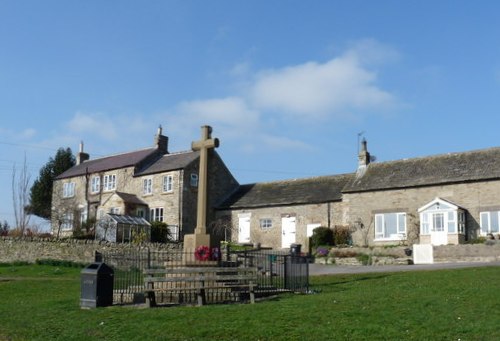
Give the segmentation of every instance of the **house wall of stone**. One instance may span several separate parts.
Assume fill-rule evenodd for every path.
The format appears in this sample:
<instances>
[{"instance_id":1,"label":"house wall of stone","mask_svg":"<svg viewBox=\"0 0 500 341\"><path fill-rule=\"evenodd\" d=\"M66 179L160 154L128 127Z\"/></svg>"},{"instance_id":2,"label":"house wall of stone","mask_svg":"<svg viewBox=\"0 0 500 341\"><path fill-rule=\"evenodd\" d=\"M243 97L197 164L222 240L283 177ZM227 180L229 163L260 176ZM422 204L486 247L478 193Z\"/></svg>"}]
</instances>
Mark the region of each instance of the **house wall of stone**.
<instances>
[{"instance_id":1,"label":"house wall of stone","mask_svg":"<svg viewBox=\"0 0 500 341\"><path fill-rule=\"evenodd\" d=\"M163 207L164 211L164 223L175 225L179 225L181 216L179 199L182 189L183 181L182 183L181 171L174 171L166 172L140 177L133 177L133 167L113 170L99 173L89 174L88 180L90 185L86 186L86 176L81 176L58 180L54 181L52 221L52 230L56 234L58 224L57 223L58 217L63 215L66 211L71 210L81 211L86 209L87 203L85 190L88 186L87 195L89 206L89 217L95 218L99 218L99 211L105 213L109 213L112 208L120 208L119 214L137 215L137 208L141 205L126 205L122 198L114 193L119 192L133 194L148 205L148 209L145 213L147 218L149 208ZM104 175L116 175L116 189L111 191L103 191L102 188ZM68 198L63 198L63 189L64 183L75 182L75 193L74 197ZM91 178L97 175L101 176L101 191L97 193L91 193L90 184ZM163 192L163 178L168 175L173 175L173 192ZM153 194L144 194L143 187L143 180L151 177L153 184ZM61 236L71 235L72 230L63 230Z\"/></svg>"},{"instance_id":2,"label":"house wall of stone","mask_svg":"<svg viewBox=\"0 0 500 341\"><path fill-rule=\"evenodd\" d=\"M207 231L212 233L212 226L217 218L215 211L215 207L218 203L226 198L237 189L239 184L217 154L213 152L209 154L208 173L207 204ZM197 205L198 187L191 187L190 182L191 174L199 174L199 162L195 161L184 169L183 176L183 199L184 205L182 218L183 224L183 234L188 234L193 233L196 227L197 211ZM212 237L212 244L217 245L221 239L220 235L211 233Z\"/></svg>"},{"instance_id":3,"label":"house wall of stone","mask_svg":"<svg viewBox=\"0 0 500 341\"><path fill-rule=\"evenodd\" d=\"M56 235L59 228L59 224L65 216L65 212L74 212L75 224L79 221L80 214L88 208L88 217L98 219L101 213L109 213L114 208L120 208L119 214L136 215L139 205L127 204L115 193L120 192L132 194L147 204L146 217L149 217L149 209L163 207L164 222L170 225L178 225L182 236L187 233L193 233L196 226L197 196L198 188L190 185L190 177L192 173L198 175L199 162L196 160L184 169L158 173L144 176L134 177L134 168L130 167L91 174L87 177L81 176L58 180L54 181L53 194L52 231ZM217 153L211 153L209 161L209 182L208 193L207 226L215 219L214 206L221 200L225 198L237 188L238 184L220 158ZM102 191L104 175L116 175L116 189L112 191ZM63 189L64 183L75 182L75 195L70 198L63 198ZM91 178L97 175L101 177L101 191L97 193L91 193ZM168 175L173 175L173 190L169 192L163 192L163 178ZM153 193L144 195L143 186L144 180L151 178ZM72 229L60 230L59 236L72 236Z\"/></svg>"},{"instance_id":4,"label":"house wall of stone","mask_svg":"<svg viewBox=\"0 0 500 341\"><path fill-rule=\"evenodd\" d=\"M218 217L230 216L232 229L231 241L238 242L238 236L239 214L250 214L250 239L251 243L259 243L263 247L270 247L274 249L282 249L282 218L288 216L292 216L296 217L296 237L295 244L302 244L302 250L307 252L309 245L309 239L307 236L307 224L318 224L321 226L332 227L346 224L346 217L345 207L342 202L330 202L317 204L281 206L245 209L223 210L217 213ZM268 229L261 229L260 224L260 219L271 219L272 223L272 227Z\"/></svg>"},{"instance_id":5,"label":"house wall of stone","mask_svg":"<svg viewBox=\"0 0 500 341\"><path fill-rule=\"evenodd\" d=\"M500 181L483 181L466 183L405 189L352 193L343 193L343 201L348 209L347 223L355 227L357 221L362 223L363 228L358 228L353 234L353 241L358 245L369 245L382 244L374 241L374 214L378 211L407 212L407 234L409 234L409 243L418 242L418 233L420 225L418 209L438 197L450 201L466 210L466 236L450 235L448 239L448 243L456 243L475 238L479 235L480 221L480 212L491 209L500 207ZM422 236L421 242L427 241L428 237ZM397 244L397 241L381 243Z\"/></svg>"}]
</instances>

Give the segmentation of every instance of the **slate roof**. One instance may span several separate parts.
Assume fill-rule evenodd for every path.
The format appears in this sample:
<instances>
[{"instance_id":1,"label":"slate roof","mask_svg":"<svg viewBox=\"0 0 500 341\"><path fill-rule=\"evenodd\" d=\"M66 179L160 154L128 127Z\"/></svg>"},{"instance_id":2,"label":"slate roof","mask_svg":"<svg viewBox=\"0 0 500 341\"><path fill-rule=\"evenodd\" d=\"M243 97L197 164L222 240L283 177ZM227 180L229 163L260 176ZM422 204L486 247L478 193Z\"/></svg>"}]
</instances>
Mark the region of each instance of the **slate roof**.
<instances>
[{"instance_id":1,"label":"slate roof","mask_svg":"<svg viewBox=\"0 0 500 341\"><path fill-rule=\"evenodd\" d=\"M89 160L84 162L69 169L55 178L60 179L84 175L86 174L87 168L89 173L93 173L133 166L138 164L145 159L157 153L157 148L148 148L146 149L120 154Z\"/></svg>"},{"instance_id":2,"label":"slate roof","mask_svg":"<svg viewBox=\"0 0 500 341\"><path fill-rule=\"evenodd\" d=\"M355 174L343 174L341 175L325 176L301 179L297 179L273 182L241 185L229 198L219 205L218 209L226 209L266 207L275 206L299 204L311 204L338 201L342 200L341 190L345 185Z\"/></svg>"},{"instance_id":3,"label":"slate roof","mask_svg":"<svg viewBox=\"0 0 500 341\"><path fill-rule=\"evenodd\" d=\"M416 187L424 186L500 179L500 147L459 153L453 153L424 157L377 163L370 163L367 167L364 175L352 179L342 191L346 193L379 190Z\"/></svg>"},{"instance_id":4,"label":"slate roof","mask_svg":"<svg viewBox=\"0 0 500 341\"><path fill-rule=\"evenodd\" d=\"M170 154L166 154L152 164L137 172L136 172L135 176L140 176L153 174L162 172L175 170L184 168L199 157L199 151L194 152L192 151L186 151L184 152L174 153Z\"/></svg>"}]
</instances>

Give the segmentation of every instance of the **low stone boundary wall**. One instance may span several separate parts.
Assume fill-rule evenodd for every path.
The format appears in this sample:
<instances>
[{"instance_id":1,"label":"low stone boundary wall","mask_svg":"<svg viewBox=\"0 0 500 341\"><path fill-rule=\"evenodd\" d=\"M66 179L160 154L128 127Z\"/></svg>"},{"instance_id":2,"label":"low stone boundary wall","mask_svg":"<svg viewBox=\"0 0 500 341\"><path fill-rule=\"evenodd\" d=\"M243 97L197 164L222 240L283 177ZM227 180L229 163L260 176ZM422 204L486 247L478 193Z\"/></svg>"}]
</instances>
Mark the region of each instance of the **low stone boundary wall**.
<instances>
[{"instance_id":1,"label":"low stone boundary wall","mask_svg":"<svg viewBox=\"0 0 500 341\"><path fill-rule=\"evenodd\" d=\"M94 261L95 251L106 252L130 248L131 244L119 244L87 240L59 240L35 238L22 238L0 237L0 263L19 261L34 262L38 259L53 259L71 261L83 263L90 263ZM446 245L440 246L434 246L434 262L438 263L449 262L481 262L500 261L500 241L488 241L484 244ZM367 248L357 247L337 249L371 256L373 265L404 264L409 258L405 253L406 246L396 247L377 247ZM181 244L158 244L146 244L153 250L177 250L181 248ZM345 257L345 261L339 257L335 257L335 264L351 265L362 263L354 257Z\"/></svg>"},{"instance_id":2,"label":"low stone boundary wall","mask_svg":"<svg viewBox=\"0 0 500 341\"><path fill-rule=\"evenodd\" d=\"M362 255L360 254L369 255L371 265L387 265L410 264L414 257L406 255L405 249L412 249L412 247L404 246L399 246L395 247L362 247L332 248L333 252L341 256L317 257L315 263L328 264L345 265L350 266L363 265L360 258L351 256L351 254ZM442 245L433 247L434 259L434 263L473 262L491 262L500 261L500 241L496 241L490 240L483 244Z\"/></svg>"},{"instance_id":3,"label":"low stone boundary wall","mask_svg":"<svg viewBox=\"0 0 500 341\"><path fill-rule=\"evenodd\" d=\"M17 261L34 262L38 259L50 259L63 260L84 263L90 263L94 261L95 252L116 251L123 249L130 248L131 244L119 244L89 240L59 240L32 238L22 238L0 237L0 262L5 263L13 262ZM181 248L179 244L155 244L145 244L153 250L168 250Z\"/></svg>"}]
</instances>

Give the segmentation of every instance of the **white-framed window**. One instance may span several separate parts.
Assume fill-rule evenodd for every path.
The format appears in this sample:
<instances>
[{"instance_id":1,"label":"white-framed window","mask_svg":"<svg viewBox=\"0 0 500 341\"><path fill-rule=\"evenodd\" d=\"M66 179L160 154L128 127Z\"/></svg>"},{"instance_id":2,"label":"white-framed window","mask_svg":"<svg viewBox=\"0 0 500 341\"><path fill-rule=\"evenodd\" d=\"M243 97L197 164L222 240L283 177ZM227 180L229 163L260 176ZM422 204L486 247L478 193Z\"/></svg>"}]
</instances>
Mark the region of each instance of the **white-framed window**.
<instances>
[{"instance_id":1,"label":"white-framed window","mask_svg":"<svg viewBox=\"0 0 500 341\"><path fill-rule=\"evenodd\" d=\"M260 228L264 230L267 230L272 228L272 220L268 218L264 218L259 220L260 224Z\"/></svg>"},{"instance_id":2,"label":"white-framed window","mask_svg":"<svg viewBox=\"0 0 500 341\"><path fill-rule=\"evenodd\" d=\"M153 179L151 178L145 178L147 179L143 179L143 193L144 195L148 195L153 193Z\"/></svg>"},{"instance_id":3,"label":"white-framed window","mask_svg":"<svg viewBox=\"0 0 500 341\"><path fill-rule=\"evenodd\" d=\"M172 241L179 241L179 226L177 225L167 225L167 228L169 232L170 237Z\"/></svg>"},{"instance_id":4,"label":"white-framed window","mask_svg":"<svg viewBox=\"0 0 500 341\"><path fill-rule=\"evenodd\" d=\"M190 175L190 186L193 187L198 187L198 174L192 173Z\"/></svg>"},{"instance_id":5,"label":"white-framed window","mask_svg":"<svg viewBox=\"0 0 500 341\"><path fill-rule=\"evenodd\" d=\"M163 177L163 192L172 192L173 190L173 176L171 175L167 175Z\"/></svg>"},{"instance_id":6,"label":"white-framed window","mask_svg":"<svg viewBox=\"0 0 500 341\"><path fill-rule=\"evenodd\" d=\"M100 190L100 176L93 176L91 179L91 193L98 193Z\"/></svg>"},{"instance_id":7,"label":"white-framed window","mask_svg":"<svg viewBox=\"0 0 500 341\"><path fill-rule=\"evenodd\" d=\"M150 209L150 221L158 221L162 222L164 221L163 212L164 211L163 207L156 207L158 208L154 208Z\"/></svg>"},{"instance_id":8,"label":"white-framed window","mask_svg":"<svg viewBox=\"0 0 500 341\"><path fill-rule=\"evenodd\" d=\"M110 209L110 213L113 214L120 214L120 208L118 207L113 207L111 208Z\"/></svg>"},{"instance_id":9,"label":"white-framed window","mask_svg":"<svg viewBox=\"0 0 500 341\"><path fill-rule=\"evenodd\" d=\"M400 212L392 213L375 214L375 240L402 240L406 238L406 213Z\"/></svg>"},{"instance_id":10,"label":"white-framed window","mask_svg":"<svg viewBox=\"0 0 500 341\"><path fill-rule=\"evenodd\" d=\"M114 174L110 174L112 175L105 175L103 178L103 190L106 191L111 191L116 189L116 175Z\"/></svg>"},{"instance_id":11,"label":"white-framed window","mask_svg":"<svg viewBox=\"0 0 500 341\"><path fill-rule=\"evenodd\" d=\"M500 211L482 211L484 212L480 212L480 227L481 235L494 234L498 234L500 231Z\"/></svg>"},{"instance_id":12,"label":"white-framed window","mask_svg":"<svg viewBox=\"0 0 500 341\"><path fill-rule=\"evenodd\" d=\"M72 230L73 226L73 212L68 212L64 213L62 222L61 227L62 230Z\"/></svg>"},{"instance_id":13,"label":"white-framed window","mask_svg":"<svg viewBox=\"0 0 500 341\"><path fill-rule=\"evenodd\" d=\"M75 184L74 182L70 182L68 183L64 183L63 186L63 197L66 198L73 197L75 194Z\"/></svg>"}]
</instances>

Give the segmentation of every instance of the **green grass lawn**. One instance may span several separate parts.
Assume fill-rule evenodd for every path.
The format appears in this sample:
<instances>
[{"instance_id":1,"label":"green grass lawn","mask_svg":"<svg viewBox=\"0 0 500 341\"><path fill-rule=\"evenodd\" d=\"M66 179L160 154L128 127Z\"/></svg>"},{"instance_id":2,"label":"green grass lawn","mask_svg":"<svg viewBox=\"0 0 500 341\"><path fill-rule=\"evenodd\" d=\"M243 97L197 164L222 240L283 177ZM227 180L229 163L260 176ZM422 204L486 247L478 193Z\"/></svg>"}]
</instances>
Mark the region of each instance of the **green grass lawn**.
<instances>
[{"instance_id":1,"label":"green grass lawn","mask_svg":"<svg viewBox=\"0 0 500 341\"><path fill-rule=\"evenodd\" d=\"M218 305L198 307L177 307L150 309L122 306L84 310L79 308L80 290L80 269L42 265L0 266L0 340L212 340L466 340L500 340L500 301L498 297L500 286L500 268L493 267L440 271L407 272L386 274L344 275L313 277L311 281L316 294L300 295L284 295L275 300L260 302L254 305L246 304Z\"/></svg>"}]
</instances>

